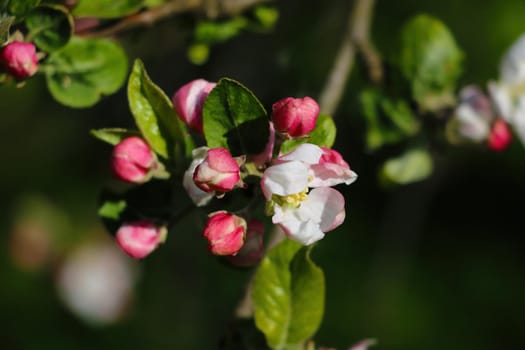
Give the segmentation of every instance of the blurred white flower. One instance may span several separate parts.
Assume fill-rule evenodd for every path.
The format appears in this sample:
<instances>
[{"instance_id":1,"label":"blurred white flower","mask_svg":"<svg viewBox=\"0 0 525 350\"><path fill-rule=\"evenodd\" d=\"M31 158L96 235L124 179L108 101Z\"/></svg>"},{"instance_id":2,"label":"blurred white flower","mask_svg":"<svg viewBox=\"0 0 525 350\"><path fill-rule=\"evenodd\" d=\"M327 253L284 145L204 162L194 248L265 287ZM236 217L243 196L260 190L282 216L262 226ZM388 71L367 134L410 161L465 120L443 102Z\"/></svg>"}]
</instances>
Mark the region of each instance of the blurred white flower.
<instances>
[{"instance_id":1,"label":"blurred white flower","mask_svg":"<svg viewBox=\"0 0 525 350\"><path fill-rule=\"evenodd\" d=\"M118 321L124 314L128 305L131 302L135 275L131 260L126 257L112 242L106 241L83 245L66 258L58 273L57 284L58 293L65 304L71 311L86 322L96 324L108 324Z\"/></svg>"}]
</instances>

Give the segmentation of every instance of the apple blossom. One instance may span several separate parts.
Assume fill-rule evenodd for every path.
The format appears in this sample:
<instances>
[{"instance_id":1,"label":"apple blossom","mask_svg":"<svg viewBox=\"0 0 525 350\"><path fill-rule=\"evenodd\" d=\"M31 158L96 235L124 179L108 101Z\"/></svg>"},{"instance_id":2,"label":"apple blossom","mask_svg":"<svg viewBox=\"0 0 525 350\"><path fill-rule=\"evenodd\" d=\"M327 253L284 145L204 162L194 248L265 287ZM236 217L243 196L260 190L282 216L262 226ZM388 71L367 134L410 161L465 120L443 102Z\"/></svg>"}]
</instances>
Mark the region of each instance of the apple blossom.
<instances>
[{"instance_id":1,"label":"apple blossom","mask_svg":"<svg viewBox=\"0 0 525 350\"><path fill-rule=\"evenodd\" d=\"M492 106L488 97L483 94L480 89L475 86L467 86L460 91L460 102L455 111L454 115L458 123L458 131L461 136L475 142L482 142L488 137L490 129L490 123L493 118Z\"/></svg>"},{"instance_id":2,"label":"apple blossom","mask_svg":"<svg viewBox=\"0 0 525 350\"><path fill-rule=\"evenodd\" d=\"M247 222L246 236L242 247L236 255L228 256L228 261L236 266L243 267L248 267L257 264L262 258L264 254L263 238L264 232L264 224L260 221L253 219Z\"/></svg>"},{"instance_id":3,"label":"apple blossom","mask_svg":"<svg viewBox=\"0 0 525 350\"><path fill-rule=\"evenodd\" d=\"M193 179L194 172L198 165L202 163L206 157L209 149L208 147L200 147L193 150L192 153L193 159L189 167L185 172L183 178L183 186L189 196L195 205L199 207L208 204L213 197L215 193L209 193L202 190L196 185Z\"/></svg>"},{"instance_id":4,"label":"apple blossom","mask_svg":"<svg viewBox=\"0 0 525 350\"><path fill-rule=\"evenodd\" d=\"M136 259L140 259L145 257L155 250L159 244L163 243L166 239L167 231L165 227L157 225L150 221L146 220L139 220L141 221L126 222L122 224L116 233L116 241L120 248L128 255Z\"/></svg>"},{"instance_id":5,"label":"apple blossom","mask_svg":"<svg viewBox=\"0 0 525 350\"><path fill-rule=\"evenodd\" d=\"M273 104L272 109L273 110L272 119L275 125L275 129L279 131L287 134L293 137L299 137L305 135L314 130L319 113L319 107L316 101L309 97L297 98L287 97Z\"/></svg>"},{"instance_id":6,"label":"apple blossom","mask_svg":"<svg viewBox=\"0 0 525 350\"><path fill-rule=\"evenodd\" d=\"M242 248L244 241L247 228L246 222L243 218L225 211L219 211L210 214L202 235L208 240L208 246L211 253L215 255L235 255Z\"/></svg>"},{"instance_id":7,"label":"apple blossom","mask_svg":"<svg viewBox=\"0 0 525 350\"><path fill-rule=\"evenodd\" d=\"M113 150L111 160L111 167L115 177L123 181L134 183L143 183L149 180L151 173L157 166L157 160L149 145L141 138L136 136L132 136L126 138L116 145Z\"/></svg>"},{"instance_id":8,"label":"apple blossom","mask_svg":"<svg viewBox=\"0 0 525 350\"><path fill-rule=\"evenodd\" d=\"M204 103L208 95L217 83L209 82L203 79L198 79L190 82L181 87L173 96L173 104L176 111L180 118L190 127L202 133L203 131L202 112Z\"/></svg>"},{"instance_id":9,"label":"apple blossom","mask_svg":"<svg viewBox=\"0 0 525 350\"><path fill-rule=\"evenodd\" d=\"M11 75L17 79L21 80L33 76L38 70L38 59L36 53L35 44L18 41L14 41L4 46L0 53L0 62Z\"/></svg>"},{"instance_id":10,"label":"apple blossom","mask_svg":"<svg viewBox=\"0 0 525 350\"><path fill-rule=\"evenodd\" d=\"M206 157L201 163L196 166L193 176L193 179L196 185L202 190L208 193L215 192L223 193L228 192L237 186L242 186L243 184L240 175L240 168L238 162L234 159L226 148L213 148L208 150Z\"/></svg>"},{"instance_id":11,"label":"apple blossom","mask_svg":"<svg viewBox=\"0 0 525 350\"><path fill-rule=\"evenodd\" d=\"M277 158L276 163L265 171L261 180L261 188L268 202L272 215L272 222L280 225L289 237L306 245L316 242L324 237L324 233L334 229L342 223L345 217L344 198L338 191L329 187L342 183L350 184L356 180L357 176L349 167L337 151L306 143L299 146L293 151Z\"/></svg>"}]
</instances>

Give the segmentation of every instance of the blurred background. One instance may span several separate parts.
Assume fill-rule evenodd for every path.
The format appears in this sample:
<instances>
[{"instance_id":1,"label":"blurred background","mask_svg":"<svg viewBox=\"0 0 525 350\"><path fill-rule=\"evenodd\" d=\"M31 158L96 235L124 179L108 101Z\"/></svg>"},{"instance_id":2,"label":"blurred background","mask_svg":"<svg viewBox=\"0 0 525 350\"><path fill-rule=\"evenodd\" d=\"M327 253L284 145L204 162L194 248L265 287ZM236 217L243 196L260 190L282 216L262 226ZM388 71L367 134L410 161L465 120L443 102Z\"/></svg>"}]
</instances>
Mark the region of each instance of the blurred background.
<instances>
[{"instance_id":1,"label":"blurred background","mask_svg":"<svg viewBox=\"0 0 525 350\"><path fill-rule=\"evenodd\" d=\"M216 349L231 320L233 310L252 271L231 269L208 254L199 230L204 226L198 216L189 216L172 231L166 244L144 261L132 261L117 250L97 217L97 194L110 177L108 166L110 147L89 136L89 129L132 125L124 89L90 109L76 110L58 105L48 94L43 77L30 80L23 89L0 88L0 141L2 197L0 204L0 329L3 349ZM386 190L377 184L377 171L382 159L365 151L364 124L356 99L365 77L359 65L354 69L342 102L334 116L339 129L335 146L359 175L357 183L341 189L347 201L347 221L314 249L313 257L326 273L327 300L324 322L315 338L318 344L344 349L364 337L377 338L379 350L518 349L525 343L525 256L523 252L525 180L525 147L517 140L502 154L471 146L443 150L430 180ZM281 14L275 30L268 34L247 33L212 48L209 62L201 66L191 65L186 56L186 46L193 18L182 16L161 22L149 29L128 32L121 38L130 58L142 57L153 80L169 94L188 81L200 77L213 81L227 75L250 87L267 107L282 97L307 95L318 97L337 51L352 1L293 0L276 2ZM525 4L524 0L377 1L371 37L383 56L395 54L397 36L404 21L421 11L436 16L449 27L466 56L461 86L497 78L499 60L507 47L525 31Z\"/></svg>"}]
</instances>

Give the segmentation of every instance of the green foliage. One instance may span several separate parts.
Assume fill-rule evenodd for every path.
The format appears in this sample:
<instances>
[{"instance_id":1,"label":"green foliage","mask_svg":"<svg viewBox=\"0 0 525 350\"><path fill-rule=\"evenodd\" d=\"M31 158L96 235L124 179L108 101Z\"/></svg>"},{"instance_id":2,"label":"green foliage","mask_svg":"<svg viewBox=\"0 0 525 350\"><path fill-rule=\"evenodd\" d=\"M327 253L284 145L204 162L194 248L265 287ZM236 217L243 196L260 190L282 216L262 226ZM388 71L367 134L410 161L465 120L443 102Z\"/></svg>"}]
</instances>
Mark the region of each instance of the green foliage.
<instances>
[{"instance_id":1,"label":"green foliage","mask_svg":"<svg viewBox=\"0 0 525 350\"><path fill-rule=\"evenodd\" d=\"M244 17L235 17L226 21L219 22L213 21L202 21L198 23L195 28L195 41L200 43L209 44L221 43L230 39L236 36L247 26L248 22Z\"/></svg>"},{"instance_id":2,"label":"green foliage","mask_svg":"<svg viewBox=\"0 0 525 350\"><path fill-rule=\"evenodd\" d=\"M330 116L326 115L319 115L315 128L307 137L303 138L298 138L287 140L281 145L280 153L286 153L290 152L294 149L301 144L306 143L310 143L322 146L328 147L332 147L335 141L336 133L337 132L335 124L333 120Z\"/></svg>"},{"instance_id":3,"label":"green foliage","mask_svg":"<svg viewBox=\"0 0 525 350\"><path fill-rule=\"evenodd\" d=\"M222 147L229 148L234 155L247 154L257 154L263 151L269 138L269 122L266 110L252 92L235 80L222 78L208 96L203 107L203 127L208 147Z\"/></svg>"},{"instance_id":4,"label":"green foliage","mask_svg":"<svg viewBox=\"0 0 525 350\"><path fill-rule=\"evenodd\" d=\"M323 271L313 263L309 256L311 247L303 247L298 243L287 239L273 249L269 253L261 263L255 275L252 294L256 326L265 334L268 344L274 349L282 349L299 344L312 336L320 325L324 309L325 284Z\"/></svg>"},{"instance_id":5,"label":"green foliage","mask_svg":"<svg viewBox=\"0 0 525 350\"><path fill-rule=\"evenodd\" d=\"M77 17L114 18L118 18L137 12L143 5L144 0L79 0L72 13Z\"/></svg>"},{"instance_id":6,"label":"green foliage","mask_svg":"<svg viewBox=\"0 0 525 350\"><path fill-rule=\"evenodd\" d=\"M194 147L193 142L187 131L186 127L175 112L171 101L159 87L153 83L147 74L143 64L140 60L136 60L129 78L128 85L128 99L130 108L139 129L154 151L161 156L167 159L173 159L176 165L182 168L184 167L184 157L191 157L191 152Z\"/></svg>"},{"instance_id":7,"label":"green foliage","mask_svg":"<svg viewBox=\"0 0 525 350\"><path fill-rule=\"evenodd\" d=\"M94 137L111 145L115 145L119 143L124 139L131 136L140 136L140 133L136 131L119 128L102 128L104 129L92 130L90 132Z\"/></svg>"},{"instance_id":8,"label":"green foliage","mask_svg":"<svg viewBox=\"0 0 525 350\"><path fill-rule=\"evenodd\" d=\"M23 17L40 4L41 0L10 0L8 5L8 9L10 13L18 17Z\"/></svg>"},{"instance_id":9,"label":"green foliage","mask_svg":"<svg viewBox=\"0 0 525 350\"><path fill-rule=\"evenodd\" d=\"M49 52L55 51L65 46L70 39L73 33L73 18L65 7L57 5L51 5L47 6L41 6L32 11L26 18L26 25L29 31L28 38L31 38L38 47L43 50Z\"/></svg>"},{"instance_id":10,"label":"green foliage","mask_svg":"<svg viewBox=\"0 0 525 350\"><path fill-rule=\"evenodd\" d=\"M413 98L424 111L435 111L453 105L455 101L453 94L456 82L462 70L461 66L463 54L450 31L440 20L427 15L418 15L410 20L404 27L402 31L400 54L400 67L404 77L410 81Z\"/></svg>"},{"instance_id":11,"label":"green foliage","mask_svg":"<svg viewBox=\"0 0 525 350\"><path fill-rule=\"evenodd\" d=\"M255 8L253 12L254 17L256 18L258 23L260 24L262 28L266 29L270 29L274 27L279 17L279 11L275 7L263 5L260 5Z\"/></svg>"},{"instance_id":12,"label":"green foliage","mask_svg":"<svg viewBox=\"0 0 525 350\"><path fill-rule=\"evenodd\" d=\"M423 180L432 174L433 168L433 162L431 156L427 150L420 148L407 150L405 153L398 157L387 160L384 164L380 172L380 179L387 184L398 184L403 185Z\"/></svg>"},{"instance_id":13,"label":"green foliage","mask_svg":"<svg viewBox=\"0 0 525 350\"><path fill-rule=\"evenodd\" d=\"M420 124L413 113L406 101L401 99L392 99L385 96L377 90L369 89L362 92L360 96L361 107L367 123L367 135L366 133L367 146L369 150L375 150L385 145L398 142L417 133L420 128Z\"/></svg>"},{"instance_id":14,"label":"green foliage","mask_svg":"<svg viewBox=\"0 0 525 350\"><path fill-rule=\"evenodd\" d=\"M7 41L8 41L10 32L10 28L15 18L16 17L4 15L0 15L0 46L4 45Z\"/></svg>"},{"instance_id":15,"label":"green foliage","mask_svg":"<svg viewBox=\"0 0 525 350\"><path fill-rule=\"evenodd\" d=\"M111 94L117 91L125 81L127 70L127 56L120 46L114 42L106 39L84 39L73 37L65 47L52 53L47 61L46 74L48 88L55 99L59 102L67 106L79 108L91 106L98 102L102 94Z\"/></svg>"}]
</instances>

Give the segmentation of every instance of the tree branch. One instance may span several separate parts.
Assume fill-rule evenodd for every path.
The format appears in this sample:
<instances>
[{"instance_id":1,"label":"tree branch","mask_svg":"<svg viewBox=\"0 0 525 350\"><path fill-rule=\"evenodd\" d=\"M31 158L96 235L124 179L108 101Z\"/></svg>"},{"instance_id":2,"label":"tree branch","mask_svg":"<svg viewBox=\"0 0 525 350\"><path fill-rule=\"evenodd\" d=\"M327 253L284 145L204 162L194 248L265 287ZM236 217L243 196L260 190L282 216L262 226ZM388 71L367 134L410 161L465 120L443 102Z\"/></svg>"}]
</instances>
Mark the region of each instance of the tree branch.
<instances>
[{"instance_id":1,"label":"tree branch","mask_svg":"<svg viewBox=\"0 0 525 350\"><path fill-rule=\"evenodd\" d=\"M175 15L187 12L204 12L210 18L214 18L220 15L232 16L240 13L248 8L257 4L270 1L271 0L173 0L164 4L124 18L112 26L98 30L81 32L77 33L77 35L90 38L103 37L110 37L137 27L146 27L151 26L157 22Z\"/></svg>"},{"instance_id":2,"label":"tree branch","mask_svg":"<svg viewBox=\"0 0 525 350\"><path fill-rule=\"evenodd\" d=\"M368 67L370 79L374 82L379 82L382 78L383 73L381 61L375 49L370 41L370 26L373 14L374 0L355 0L348 19L348 29L344 36L340 47L335 59L334 64L319 98L321 110L325 114L333 115L342 97L346 83L354 64L356 53L362 54Z\"/></svg>"}]
</instances>

